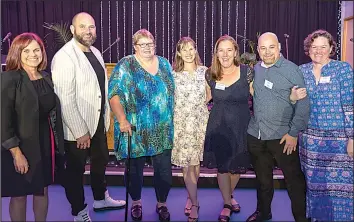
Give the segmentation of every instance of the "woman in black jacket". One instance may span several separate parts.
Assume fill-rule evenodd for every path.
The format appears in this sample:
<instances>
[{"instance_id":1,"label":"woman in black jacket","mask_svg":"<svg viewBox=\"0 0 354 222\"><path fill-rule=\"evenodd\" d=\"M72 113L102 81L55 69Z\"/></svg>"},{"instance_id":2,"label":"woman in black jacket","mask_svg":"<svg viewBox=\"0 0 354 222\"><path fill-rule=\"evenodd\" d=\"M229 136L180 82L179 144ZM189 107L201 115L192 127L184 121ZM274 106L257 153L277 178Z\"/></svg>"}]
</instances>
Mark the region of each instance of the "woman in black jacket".
<instances>
[{"instance_id":1,"label":"woman in black jacket","mask_svg":"<svg viewBox=\"0 0 354 222\"><path fill-rule=\"evenodd\" d=\"M42 40L34 33L23 33L14 39L8 53L6 64L6 72L1 74L1 168L2 181L1 185L2 197L11 197L9 209L11 221L26 221L26 211L27 195L33 195L33 208L36 221L45 221L48 210L48 186L54 182L54 172L62 168L63 161L60 157L64 155L63 141L64 142L59 100L54 92L52 81L47 73L43 72L47 64L46 54Z\"/></svg>"}]
</instances>

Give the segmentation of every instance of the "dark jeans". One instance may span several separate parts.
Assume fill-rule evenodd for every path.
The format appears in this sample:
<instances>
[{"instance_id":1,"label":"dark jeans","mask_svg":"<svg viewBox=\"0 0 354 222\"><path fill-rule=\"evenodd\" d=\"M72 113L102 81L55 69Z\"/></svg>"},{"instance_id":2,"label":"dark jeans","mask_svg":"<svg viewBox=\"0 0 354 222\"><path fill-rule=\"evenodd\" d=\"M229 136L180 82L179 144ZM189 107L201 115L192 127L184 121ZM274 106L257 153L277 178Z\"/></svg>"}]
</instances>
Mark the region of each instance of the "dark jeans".
<instances>
[{"instance_id":1,"label":"dark jeans","mask_svg":"<svg viewBox=\"0 0 354 222\"><path fill-rule=\"evenodd\" d=\"M95 135L91 138L91 144L89 149L77 149L77 143L73 141L65 141L66 159L66 164L64 186L67 198L72 208L72 215L76 216L78 213L86 207L84 194L83 181L83 173L84 175L87 157L90 156L91 163L90 165L91 187L93 192L94 200L103 200L105 197L106 186L105 177L105 172L109 157L107 141L104 126L104 118L101 116Z\"/></svg>"},{"instance_id":2,"label":"dark jeans","mask_svg":"<svg viewBox=\"0 0 354 222\"><path fill-rule=\"evenodd\" d=\"M156 198L158 202L162 203L166 202L169 191L171 186L172 180L171 157L171 150L166 150L162 153L151 157L152 163L154 170L154 183ZM131 167L130 166L129 182L130 180L129 187L129 193L133 201L141 200L141 194L143 183L143 170L146 159L146 157L140 157L138 158L134 158L130 159L130 163ZM125 175L127 175L127 170L126 168ZM125 176L125 183L127 184L126 178ZM127 160L125 163L127 168Z\"/></svg>"},{"instance_id":3,"label":"dark jeans","mask_svg":"<svg viewBox=\"0 0 354 222\"><path fill-rule=\"evenodd\" d=\"M279 144L280 140L260 140L248 134L248 148L251 155L252 162L256 175L259 186L257 190L257 209L264 215L268 215L271 211L271 203L274 195L273 178L273 156L276 160L278 165L282 170L286 182L287 190L291 201L293 217L297 221L307 221L306 216L306 187L305 178L302 172L300 164L298 149L290 155L283 153L285 142L283 144Z\"/></svg>"}]
</instances>

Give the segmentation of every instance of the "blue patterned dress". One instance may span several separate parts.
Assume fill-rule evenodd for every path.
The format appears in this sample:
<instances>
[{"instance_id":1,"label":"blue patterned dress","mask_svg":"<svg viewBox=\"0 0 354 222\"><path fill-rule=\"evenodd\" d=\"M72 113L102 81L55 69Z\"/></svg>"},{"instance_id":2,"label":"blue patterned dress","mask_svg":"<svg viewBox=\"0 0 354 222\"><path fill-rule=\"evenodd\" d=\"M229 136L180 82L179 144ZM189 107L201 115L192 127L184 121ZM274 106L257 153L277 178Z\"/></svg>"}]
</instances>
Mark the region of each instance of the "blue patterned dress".
<instances>
[{"instance_id":1,"label":"blue patterned dress","mask_svg":"<svg viewBox=\"0 0 354 222\"><path fill-rule=\"evenodd\" d=\"M136 132L133 131L131 153L131 158L136 158L146 156L153 156L161 153L165 150L172 149L173 145L173 117L174 95L174 84L172 72L172 68L168 61L162 57L158 57L159 67L156 75L152 75L145 70L141 66L133 55L129 55L120 60L114 69L109 80L108 93L109 100L116 95L120 97L120 102L125 110L126 115L129 122L136 127ZM114 120L114 146L117 159L119 160L127 158L127 149L128 141L126 132L122 135L119 129L119 124L116 118Z\"/></svg>"},{"instance_id":2,"label":"blue patterned dress","mask_svg":"<svg viewBox=\"0 0 354 222\"><path fill-rule=\"evenodd\" d=\"M308 127L299 137L300 158L307 182L307 216L320 221L353 221L353 160L347 153L347 146L348 138L353 138L353 71L348 63L332 60L321 69L321 79L317 85L313 72L313 67L312 63L301 65L300 68L303 72L306 86L310 100L311 112Z\"/></svg>"}]
</instances>

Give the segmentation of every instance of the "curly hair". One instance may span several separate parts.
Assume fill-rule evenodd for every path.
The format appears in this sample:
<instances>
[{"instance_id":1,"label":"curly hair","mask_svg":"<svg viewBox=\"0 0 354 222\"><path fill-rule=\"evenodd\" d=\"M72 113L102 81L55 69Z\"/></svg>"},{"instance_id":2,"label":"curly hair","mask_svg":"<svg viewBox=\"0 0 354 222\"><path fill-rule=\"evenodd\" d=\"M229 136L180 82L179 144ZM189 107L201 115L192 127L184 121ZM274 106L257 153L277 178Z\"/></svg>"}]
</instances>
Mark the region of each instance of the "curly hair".
<instances>
[{"instance_id":1,"label":"curly hair","mask_svg":"<svg viewBox=\"0 0 354 222\"><path fill-rule=\"evenodd\" d=\"M314 40L319 37L323 37L327 38L328 42L330 47L332 47L332 52L331 50L330 56L334 56L336 52L336 42L335 42L333 37L330 33L325 30L321 30L321 29L313 32L306 37L304 41L304 50L306 55L309 55L309 51Z\"/></svg>"}]
</instances>

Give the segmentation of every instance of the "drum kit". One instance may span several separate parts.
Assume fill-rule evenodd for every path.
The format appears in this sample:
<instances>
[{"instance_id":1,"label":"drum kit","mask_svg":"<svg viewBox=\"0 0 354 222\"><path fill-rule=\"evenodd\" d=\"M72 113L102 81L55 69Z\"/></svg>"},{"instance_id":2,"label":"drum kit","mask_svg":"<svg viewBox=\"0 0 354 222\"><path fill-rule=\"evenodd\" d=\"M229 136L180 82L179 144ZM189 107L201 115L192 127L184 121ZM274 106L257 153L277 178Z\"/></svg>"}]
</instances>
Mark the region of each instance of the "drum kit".
<instances>
[{"instance_id":1,"label":"drum kit","mask_svg":"<svg viewBox=\"0 0 354 222\"><path fill-rule=\"evenodd\" d=\"M1 40L1 71L5 71L6 65L6 60L7 54L4 54L4 51L3 46L6 41L8 45L8 49L9 49L11 45L11 41L10 38L12 34L10 31L9 33L7 33L5 37Z\"/></svg>"}]
</instances>

